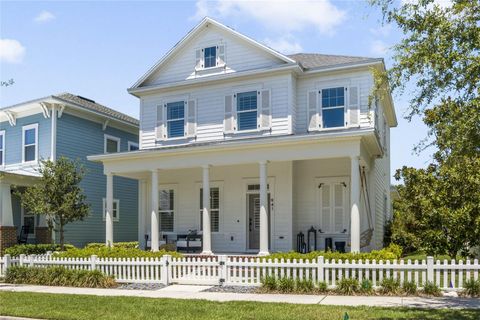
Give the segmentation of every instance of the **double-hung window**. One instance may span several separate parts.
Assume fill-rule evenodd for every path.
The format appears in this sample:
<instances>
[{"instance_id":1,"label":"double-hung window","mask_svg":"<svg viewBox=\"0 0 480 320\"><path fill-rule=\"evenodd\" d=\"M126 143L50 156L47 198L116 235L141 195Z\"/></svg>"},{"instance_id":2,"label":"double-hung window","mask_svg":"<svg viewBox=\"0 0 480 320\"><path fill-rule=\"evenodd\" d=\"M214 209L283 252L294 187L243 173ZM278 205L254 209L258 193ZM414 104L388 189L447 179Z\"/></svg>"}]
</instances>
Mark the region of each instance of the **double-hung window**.
<instances>
[{"instance_id":1,"label":"double-hung window","mask_svg":"<svg viewBox=\"0 0 480 320\"><path fill-rule=\"evenodd\" d=\"M238 93L236 97L237 99L237 113L238 131L253 130L257 128L257 91L252 91L250 92Z\"/></svg>"},{"instance_id":2,"label":"double-hung window","mask_svg":"<svg viewBox=\"0 0 480 320\"><path fill-rule=\"evenodd\" d=\"M185 113L185 101L179 101L177 102L166 103L167 113L167 132L168 138L184 137Z\"/></svg>"},{"instance_id":3,"label":"double-hung window","mask_svg":"<svg viewBox=\"0 0 480 320\"><path fill-rule=\"evenodd\" d=\"M220 190L218 187L210 188L210 210L211 228L211 232L219 232L219 225L220 203ZM203 230L203 187L200 190L200 229Z\"/></svg>"},{"instance_id":4,"label":"double-hung window","mask_svg":"<svg viewBox=\"0 0 480 320\"><path fill-rule=\"evenodd\" d=\"M104 153L115 153L120 152L120 138L114 137L115 136L104 135Z\"/></svg>"},{"instance_id":5,"label":"double-hung window","mask_svg":"<svg viewBox=\"0 0 480 320\"><path fill-rule=\"evenodd\" d=\"M113 199L113 208L112 213L113 221L119 221L119 200L117 199ZM106 200L107 199L103 198L103 220L107 219L106 218L107 206Z\"/></svg>"},{"instance_id":6,"label":"double-hung window","mask_svg":"<svg viewBox=\"0 0 480 320\"><path fill-rule=\"evenodd\" d=\"M160 226L160 231L165 232L174 232L174 219L175 209L174 205L175 201L175 195L173 189L165 189L159 191L159 204Z\"/></svg>"},{"instance_id":7,"label":"double-hung window","mask_svg":"<svg viewBox=\"0 0 480 320\"><path fill-rule=\"evenodd\" d=\"M345 125L345 87L337 87L335 88L322 89L322 95L321 99L322 103L322 124L323 128L327 128L342 127Z\"/></svg>"},{"instance_id":8,"label":"double-hung window","mask_svg":"<svg viewBox=\"0 0 480 320\"><path fill-rule=\"evenodd\" d=\"M37 161L38 157L38 124L34 124L26 126L22 127L23 137L22 156L23 162L30 162Z\"/></svg>"},{"instance_id":9,"label":"double-hung window","mask_svg":"<svg viewBox=\"0 0 480 320\"><path fill-rule=\"evenodd\" d=\"M0 133L0 167L5 165L5 130L1 130Z\"/></svg>"},{"instance_id":10,"label":"double-hung window","mask_svg":"<svg viewBox=\"0 0 480 320\"><path fill-rule=\"evenodd\" d=\"M208 47L204 49L204 68L206 68L215 67L217 58L216 53L217 53L216 46L211 46L213 47Z\"/></svg>"},{"instance_id":11,"label":"double-hung window","mask_svg":"<svg viewBox=\"0 0 480 320\"><path fill-rule=\"evenodd\" d=\"M139 150L139 146L138 143L133 142L129 141L128 144L128 151L135 151Z\"/></svg>"}]
</instances>

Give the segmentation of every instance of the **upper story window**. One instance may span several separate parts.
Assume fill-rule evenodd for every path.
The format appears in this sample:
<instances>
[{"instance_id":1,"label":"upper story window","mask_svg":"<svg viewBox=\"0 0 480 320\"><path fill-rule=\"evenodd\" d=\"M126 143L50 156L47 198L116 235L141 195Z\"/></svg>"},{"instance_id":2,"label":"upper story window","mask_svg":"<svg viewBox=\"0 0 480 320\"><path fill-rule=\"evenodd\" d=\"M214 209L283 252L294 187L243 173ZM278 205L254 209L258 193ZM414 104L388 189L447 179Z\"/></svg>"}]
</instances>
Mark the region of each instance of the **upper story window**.
<instances>
[{"instance_id":1,"label":"upper story window","mask_svg":"<svg viewBox=\"0 0 480 320\"><path fill-rule=\"evenodd\" d=\"M6 165L5 164L5 130L1 130L0 133L0 166Z\"/></svg>"},{"instance_id":2,"label":"upper story window","mask_svg":"<svg viewBox=\"0 0 480 320\"><path fill-rule=\"evenodd\" d=\"M168 138L182 137L184 136L185 114L185 103L186 102L182 101L167 103L166 107L167 109L167 132Z\"/></svg>"},{"instance_id":3,"label":"upper story window","mask_svg":"<svg viewBox=\"0 0 480 320\"><path fill-rule=\"evenodd\" d=\"M252 92L237 93L237 117L238 131L251 130L255 130L257 127L257 91L250 91Z\"/></svg>"},{"instance_id":4,"label":"upper story window","mask_svg":"<svg viewBox=\"0 0 480 320\"><path fill-rule=\"evenodd\" d=\"M128 144L128 151L135 151L139 150L139 146L138 143L133 142L129 141Z\"/></svg>"},{"instance_id":5,"label":"upper story window","mask_svg":"<svg viewBox=\"0 0 480 320\"><path fill-rule=\"evenodd\" d=\"M38 160L38 124L30 124L32 125L23 126L22 129L23 137L22 144L22 158L23 162L32 162Z\"/></svg>"},{"instance_id":6,"label":"upper story window","mask_svg":"<svg viewBox=\"0 0 480 320\"><path fill-rule=\"evenodd\" d=\"M213 46L204 49L204 67L207 68L215 67L217 63L217 57L216 53L217 51L215 46Z\"/></svg>"},{"instance_id":7,"label":"upper story window","mask_svg":"<svg viewBox=\"0 0 480 320\"><path fill-rule=\"evenodd\" d=\"M322 117L322 124L323 128L343 127L345 124L345 87L337 87L335 88L322 89L321 99Z\"/></svg>"},{"instance_id":8,"label":"upper story window","mask_svg":"<svg viewBox=\"0 0 480 320\"><path fill-rule=\"evenodd\" d=\"M104 137L104 153L115 153L120 152L120 138L112 136L106 135Z\"/></svg>"}]
</instances>

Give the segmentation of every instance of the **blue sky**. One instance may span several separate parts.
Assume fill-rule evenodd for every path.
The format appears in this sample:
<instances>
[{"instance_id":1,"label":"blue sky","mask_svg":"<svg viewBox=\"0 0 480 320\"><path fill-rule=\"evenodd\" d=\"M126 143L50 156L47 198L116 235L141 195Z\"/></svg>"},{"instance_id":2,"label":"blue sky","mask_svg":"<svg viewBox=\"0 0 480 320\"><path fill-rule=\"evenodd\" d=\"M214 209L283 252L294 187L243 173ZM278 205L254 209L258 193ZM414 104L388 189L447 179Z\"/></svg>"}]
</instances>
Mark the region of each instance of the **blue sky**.
<instances>
[{"instance_id":1,"label":"blue sky","mask_svg":"<svg viewBox=\"0 0 480 320\"><path fill-rule=\"evenodd\" d=\"M197 0L168 2L159 1L87 2L0 2L0 79L4 81L14 77L15 85L0 89L0 107L65 91L84 96L138 118L138 99L128 94L126 90L206 15L216 19L242 33L285 53L304 52L380 57L385 57L388 66L390 52L387 48L400 39L401 35L394 27L381 25L379 12L364 1L291 1L261 2L233 0L226 2ZM418 118L409 123L403 119L408 97L408 91L402 96L393 96L400 125L392 130L392 172L403 165L422 167L429 161L431 152L424 152L419 156L412 154L412 149L426 134L426 128Z\"/></svg>"}]
</instances>

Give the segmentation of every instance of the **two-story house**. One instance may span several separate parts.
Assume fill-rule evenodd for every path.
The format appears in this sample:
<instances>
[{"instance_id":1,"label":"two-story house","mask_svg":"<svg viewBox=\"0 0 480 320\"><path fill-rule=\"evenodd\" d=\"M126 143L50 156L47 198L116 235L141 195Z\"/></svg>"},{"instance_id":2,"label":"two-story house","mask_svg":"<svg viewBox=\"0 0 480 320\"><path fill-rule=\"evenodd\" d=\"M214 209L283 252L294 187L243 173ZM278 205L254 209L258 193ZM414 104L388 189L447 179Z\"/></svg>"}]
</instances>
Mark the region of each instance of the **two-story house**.
<instances>
[{"instance_id":1,"label":"two-story house","mask_svg":"<svg viewBox=\"0 0 480 320\"><path fill-rule=\"evenodd\" d=\"M41 159L50 159L54 161L62 156L81 161L87 171L81 185L91 207L91 214L83 221L72 223L66 226L65 238L66 242L77 245L104 240L105 198L106 179L101 164L87 161L86 156L92 154L126 152L138 149L138 120L97 103L89 99L67 93L62 93L0 109L0 251L16 242L22 231L26 232L29 243L48 243L52 235L48 234L44 218L30 214L21 206L21 202L13 190L13 186L19 188L34 184L38 181L39 174L37 170ZM118 241L131 241L136 239L138 200L138 181L119 177L115 179L113 219L116 227L115 236Z\"/></svg>"},{"instance_id":2,"label":"two-story house","mask_svg":"<svg viewBox=\"0 0 480 320\"><path fill-rule=\"evenodd\" d=\"M170 242L177 234L197 230L203 234L203 254L215 252L267 254L272 251L304 250L304 243L314 250L314 234L317 238L317 248L347 249L355 252L382 247L384 221L390 214L389 178L390 166L390 128L397 125L392 99L388 90L370 106L368 102L374 82L372 70L385 70L383 59L315 54L283 55L210 18L205 18L127 91L140 99L140 151L90 156L90 160L103 163L107 182L106 188L107 200L106 243L115 241L115 225L109 217L114 210L114 177L126 177L139 180L139 196L138 237L141 242L147 234L153 251L158 249L166 234ZM302 242L300 232L305 235Z\"/></svg>"}]
</instances>

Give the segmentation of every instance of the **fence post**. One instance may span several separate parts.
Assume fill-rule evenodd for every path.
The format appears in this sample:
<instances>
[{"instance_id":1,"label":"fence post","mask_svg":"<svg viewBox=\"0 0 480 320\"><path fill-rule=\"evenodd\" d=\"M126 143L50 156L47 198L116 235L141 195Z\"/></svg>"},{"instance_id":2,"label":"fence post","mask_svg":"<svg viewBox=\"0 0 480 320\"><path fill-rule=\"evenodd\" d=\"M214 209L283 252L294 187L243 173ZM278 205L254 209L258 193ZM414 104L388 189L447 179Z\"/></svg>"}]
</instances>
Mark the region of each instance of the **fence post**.
<instances>
[{"instance_id":1,"label":"fence post","mask_svg":"<svg viewBox=\"0 0 480 320\"><path fill-rule=\"evenodd\" d=\"M323 282L325 281L324 276L324 256L319 256L317 259L317 278L319 282Z\"/></svg>"},{"instance_id":2,"label":"fence post","mask_svg":"<svg viewBox=\"0 0 480 320\"><path fill-rule=\"evenodd\" d=\"M4 260L4 270L3 275L7 274L6 273L6 272L11 265L11 258L9 254L5 254L3 258Z\"/></svg>"},{"instance_id":3,"label":"fence post","mask_svg":"<svg viewBox=\"0 0 480 320\"><path fill-rule=\"evenodd\" d=\"M227 267L226 263L227 261L227 256L225 255L221 255L217 257L219 258L218 259L220 272L219 273L220 276L219 283L221 286L225 285L225 284L227 280Z\"/></svg>"},{"instance_id":4,"label":"fence post","mask_svg":"<svg viewBox=\"0 0 480 320\"><path fill-rule=\"evenodd\" d=\"M22 266L24 265L25 254L20 254L19 259L19 265Z\"/></svg>"},{"instance_id":5,"label":"fence post","mask_svg":"<svg viewBox=\"0 0 480 320\"><path fill-rule=\"evenodd\" d=\"M29 255L28 257L29 261L29 265L30 267L34 267L34 263L35 255Z\"/></svg>"},{"instance_id":6,"label":"fence post","mask_svg":"<svg viewBox=\"0 0 480 320\"><path fill-rule=\"evenodd\" d=\"M427 281L434 283L434 257L430 256L428 256L427 259Z\"/></svg>"},{"instance_id":7,"label":"fence post","mask_svg":"<svg viewBox=\"0 0 480 320\"><path fill-rule=\"evenodd\" d=\"M163 255L161 258L162 265L161 274L161 279L163 284L165 285L169 285L170 281L171 273L171 266L170 268L171 262L171 255Z\"/></svg>"},{"instance_id":8,"label":"fence post","mask_svg":"<svg viewBox=\"0 0 480 320\"><path fill-rule=\"evenodd\" d=\"M52 252L53 251L47 251L46 254L47 260L51 260Z\"/></svg>"},{"instance_id":9,"label":"fence post","mask_svg":"<svg viewBox=\"0 0 480 320\"><path fill-rule=\"evenodd\" d=\"M91 271L96 270L96 265L97 255L91 255L90 262L90 269Z\"/></svg>"}]
</instances>

